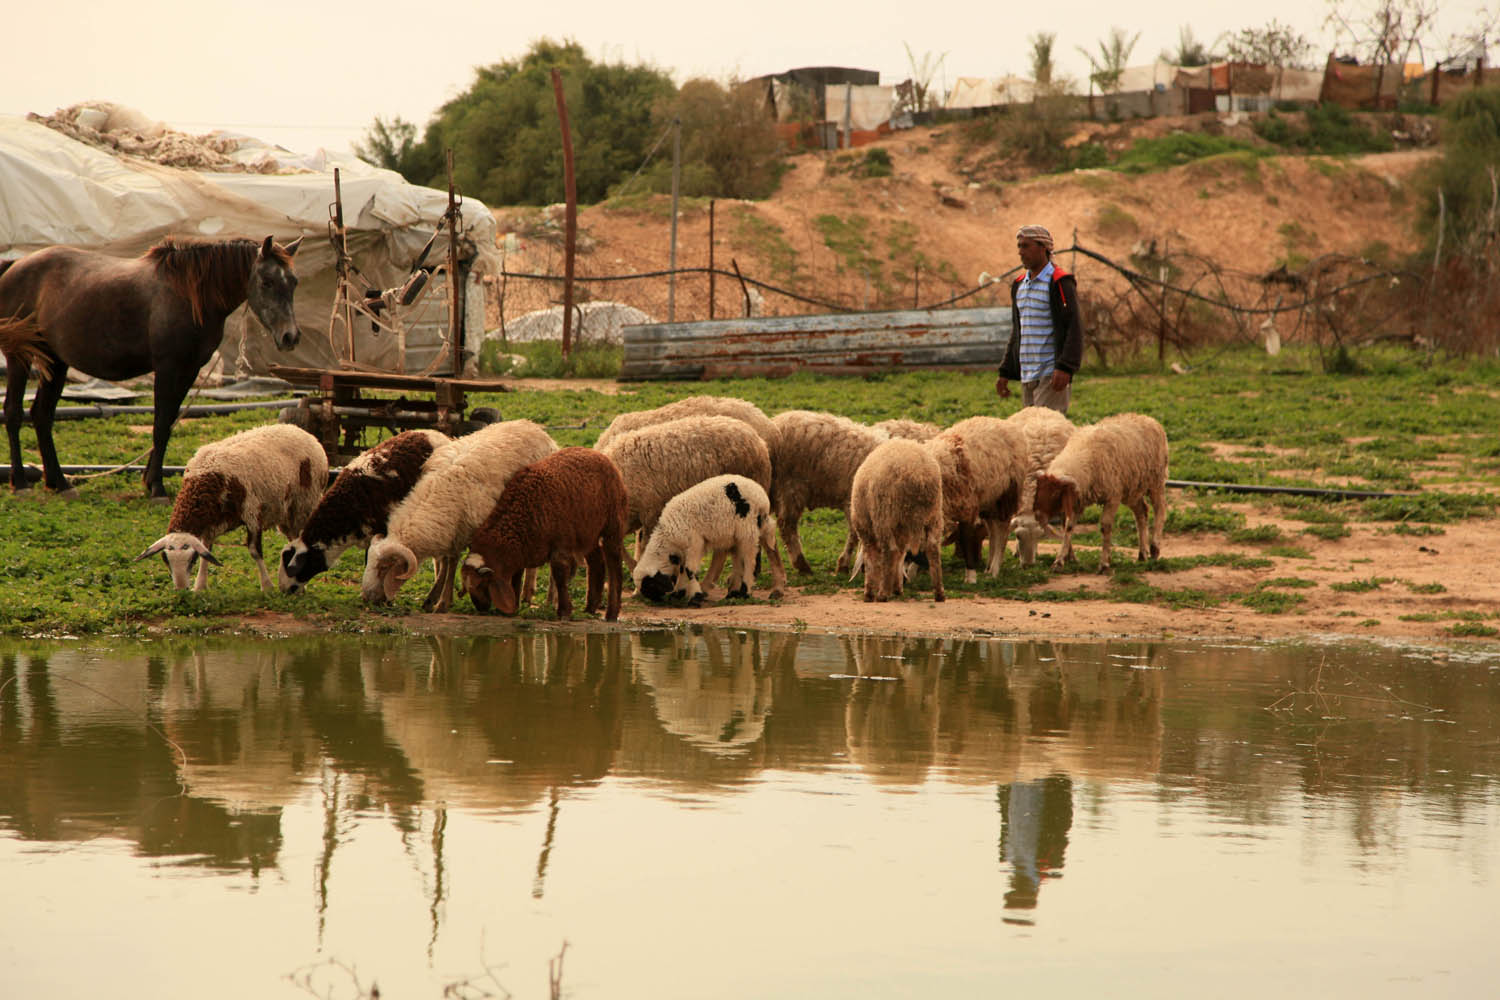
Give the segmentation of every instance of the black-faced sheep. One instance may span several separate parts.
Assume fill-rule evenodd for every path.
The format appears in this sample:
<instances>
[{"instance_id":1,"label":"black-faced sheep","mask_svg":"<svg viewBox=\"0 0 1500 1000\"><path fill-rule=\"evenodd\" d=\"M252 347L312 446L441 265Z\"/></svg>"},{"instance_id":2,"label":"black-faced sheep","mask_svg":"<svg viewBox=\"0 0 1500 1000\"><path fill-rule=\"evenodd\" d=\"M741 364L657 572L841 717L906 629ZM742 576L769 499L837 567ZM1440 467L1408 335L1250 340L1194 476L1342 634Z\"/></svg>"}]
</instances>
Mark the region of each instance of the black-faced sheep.
<instances>
[{"instance_id":1,"label":"black-faced sheep","mask_svg":"<svg viewBox=\"0 0 1500 1000\"><path fill-rule=\"evenodd\" d=\"M1061 451L1038 476L1033 510L1038 523L1044 524L1060 511L1064 519L1061 548L1053 564L1056 569L1072 558L1071 534L1084 507L1097 502L1101 507L1101 547L1099 572L1107 572L1110 565L1111 537L1117 507L1124 503L1133 513L1139 538L1138 559L1159 558L1165 515L1165 490L1168 473L1168 442L1163 426L1152 417L1136 413L1125 413L1106 418L1093 425L1077 428ZM1148 497L1153 508L1153 522L1147 531L1146 506Z\"/></svg>"},{"instance_id":2,"label":"black-faced sheep","mask_svg":"<svg viewBox=\"0 0 1500 1000\"><path fill-rule=\"evenodd\" d=\"M851 489L850 516L852 529L864 551L866 601L885 601L901 594L904 557L909 553L922 553L927 559L936 601L944 600L940 551L943 534L943 475L936 457L922 444L898 438L877 445L856 471Z\"/></svg>"},{"instance_id":3,"label":"black-faced sheep","mask_svg":"<svg viewBox=\"0 0 1500 1000\"><path fill-rule=\"evenodd\" d=\"M440 447L429 457L425 471L409 495L390 514L387 533L372 540L361 585L362 596L369 602L390 601L426 558L437 560L437 578L423 605L425 610L447 611L451 607L453 582L457 560L480 525L485 521L511 478L523 468L557 451L557 446L541 427L527 419L494 423Z\"/></svg>"},{"instance_id":4,"label":"black-faced sheep","mask_svg":"<svg viewBox=\"0 0 1500 1000\"><path fill-rule=\"evenodd\" d=\"M727 583L727 597L749 597L759 548L767 553L772 577L771 598L782 597L786 584L785 572L776 544L776 525L765 489L744 476L724 475L707 479L672 498L663 509L656 527L632 574L640 595L659 604L670 597L700 604L705 595L698 577L704 553L711 552L717 557L733 552L734 569Z\"/></svg>"},{"instance_id":5,"label":"black-faced sheep","mask_svg":"<svg viewBox=\"0 0 1500 1000\"><path fill-rule=\"evenodd\" d=\"M627 532L640 529L643 546L654 529L665 504L680 492L706 479L723 474L742 475L756 482L769 493L772 479L771 458L763 438L741 419L722 416L684 418L650 426L615 437L599 450L614 462L624 479L629 499Z\"/></svg>"},{"instance_id":6,"label":"black-faced sheep","mask_svg":"<svg viewBox=\"0 0 1500 1000\"><path fill-rule=\"evenodd\" d=\"M289 424L273 424L246 430L199 448L185 468L183 484L175 500L166 534L141 553L137 561L161 552L176 589L187 589L189 574L196 563L197 572L193 590L206 590L209 564L222 565L210 552L215 538L239 525L245 526L247 546L255 563L263 591L273 586L262 555L262 536L266 529L276 528L289 538L299 534L327 485L327 457L317 437Z\"/></svg>"},{"instance_id":7,"label":"black-faced sheep","mask_svg":"<svg viewBox=\"0 0 1500 1000\"><path fill-rule=\"evenodd\" d=\"M619 414L606 428L595 443L595 448L601 450L611 441L621 435L669 421L698 416L725 416L741 420L751 426L765 441L769 450L774 453L778 435L771 421L762 410L753 404L739 398L702 395L676 401L653 409Z\"/></svg>"},{"instance_id":8,"label":"black-faced sheep","mask_svg":"<svg viewBox=\"0 0 1500 1000\"><path fill-rule=\"evenodd\" d=\"M473 535L470 554L462 565L463 588L481 612L492 605L504 615L516 614L523 571L544 564L550 565L558 618L571 619L572 607L567 585L580 558L588 564L586 613L596 612L605 583L609 587L605 620L617 620L621 601L623 543L628 506L625 485L615 465L604 455L589 448L569 447L556 452L514 474L487 519Z\"/></svg>"},{"instance_id":9,"label":"black-faced sheep","mask_svg":"<svg viewBox=\"0 0 1500 1000\"><path fill-rule=\"evenodd\" d=\"M969 505L948 499L951 477L942 454L952 441L961 442L963 454L967 460L976 516L991 544L987 573L998 576L1012 520L1018 511L1028 469L1025 434L1018 427L996 417L976 416L958 422L926 445L937 454L944 469L945 505L950 512L963 510ZM981 560L980 549L982 537L972 530L972 522L959 522L959 550L965 561L967 582L974 583Z\"/></svg>"},{"instance_id":10,"label":"black-faced sheep","mask_svg":"<svg viewBox=\"0 0 1500 1000\"><path fill-rule=\"evenodd\" d=\"M786 544L788 558L800 573L813 572L803 552L798 527L801 516L810 509L831 508L848 515L853 478L860 465L876 446L889 437L886 433L838 415L803 410L782 411L771 419L781 437L772 458L774 488L770 491L782 541ZM856 543L852 530L837 561L836 572L842 575L848 568Z\"/></svg>"},{"instance_id":11,"label":"black-faced sheep","mask_svg":"<svg viewBox=\"0 0 1500 1000\"><path fill-rule=\"evenodd\" d=\"M308 519L301 533L282 549L277 579L282 592L295 592L332 565L352 544L367 547L373 536L386 533L390 511L412 491L433 451L451 441L447 436L435 430L419 429L405 431L385 440L356 457L344 467Z\"/></svg>"},{"instance_id":12,"label":"black-faced sheep","mask_svg":"<svg viewBox=\"0 0 1500 1000\"><path fill-rule=\"evenodd\" d=\"M1026 437L1028 456L1028 471L1013 528L1017 541L1017 556L1022 567L1034 564L1039 541L1046 534L1051 533L1050 526L1038 523L1033 513L1036 478L1062 449L1074 431L1074 426L1066 416L1048 407L1032 406L1023 408L1005 419L1020 428ZM991 572L999 568L992 545Z\"/></svg>"}]
</instances>

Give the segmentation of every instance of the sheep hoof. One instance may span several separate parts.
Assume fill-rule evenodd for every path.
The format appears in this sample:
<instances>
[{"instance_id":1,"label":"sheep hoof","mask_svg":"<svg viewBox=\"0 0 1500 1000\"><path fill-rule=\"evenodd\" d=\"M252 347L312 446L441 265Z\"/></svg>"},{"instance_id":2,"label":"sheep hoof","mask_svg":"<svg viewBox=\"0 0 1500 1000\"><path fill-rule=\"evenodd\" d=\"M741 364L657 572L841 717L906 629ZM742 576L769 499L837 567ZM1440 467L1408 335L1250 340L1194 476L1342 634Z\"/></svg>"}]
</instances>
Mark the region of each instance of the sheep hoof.
<instances>
[{"instance_id":1,"label":"sheep hoof","mask_svg":"<svg viewBox=\"0 0 1500 1000\"><path fill-rule=\"evenodd\" d=\"M941 591L934 592L934 602L945 602L945 593Z\"/></svg>"},{"instance_id":2,"label":"sheep hoof","mask_svg":"<svg viewBox=\"0 0 1500 1000\"><path fill-rule=\"evenodd\" d=\"M813 569L805 556L799 555L794 561L794 567L798 572L809 575L813 574ZM841 562L838 568L838 572L842 573L844 568Z\"/></svg>"},{"instance_id":3,"label":"sheep hoof","mask_svg":"<svg viewBox=\"0 0 1500 1000\"><path fill-rule=\"evenodd\" d=\"M702 607L705 601L706 597L704 593L700 591L699 593L694 595L692 599L688 602L690 606L697 608Z\"/></svg>"},{"instance_id":4,"label":"sheep hoof","mask_svg":"<svg viewBox=\"0 0 1500 1000\"><path fill-rule=\"evenodd\" d=\"M770 600L780 600L785 596L783 591L779 589L773 589L768 595Z\"/></svg>"},{"instance_id":5,"label":"sheep hoof","mask_svg":"<svg viewBox=\"0 0 1500 1000\"><path fill-rule=\"evenodd\" d=\"M977 583L978 575L976 570L969 569L965 573L965 584L973 584Z\"/></svg>"}]
</instances>

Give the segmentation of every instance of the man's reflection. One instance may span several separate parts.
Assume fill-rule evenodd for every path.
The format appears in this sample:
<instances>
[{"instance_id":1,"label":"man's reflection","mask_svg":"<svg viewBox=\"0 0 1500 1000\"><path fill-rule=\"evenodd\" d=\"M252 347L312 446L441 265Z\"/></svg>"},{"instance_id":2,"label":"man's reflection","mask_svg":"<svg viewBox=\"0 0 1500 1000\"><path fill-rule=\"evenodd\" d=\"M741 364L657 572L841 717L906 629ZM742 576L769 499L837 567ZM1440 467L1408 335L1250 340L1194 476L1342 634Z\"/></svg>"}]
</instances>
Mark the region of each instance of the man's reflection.
<instances>
[{"instance_id":1,"label":"man's reflection","mask_svg":"<svg viewBox=\"0 0 1500 1000\"><path fill-rule=\"evenodd\" d=\"M1010 888L1004 898L1007 922L1031 923L1030 915L1016 912L1034 909L1037 905L1041 880L1060 877L1073 813L1071 779L1065 775L1054 775L1039 780L1017 781L998 787L998 802L1001 815L1000 855L1002 863L1010 868Z\"/></svg>"}]
</instances>

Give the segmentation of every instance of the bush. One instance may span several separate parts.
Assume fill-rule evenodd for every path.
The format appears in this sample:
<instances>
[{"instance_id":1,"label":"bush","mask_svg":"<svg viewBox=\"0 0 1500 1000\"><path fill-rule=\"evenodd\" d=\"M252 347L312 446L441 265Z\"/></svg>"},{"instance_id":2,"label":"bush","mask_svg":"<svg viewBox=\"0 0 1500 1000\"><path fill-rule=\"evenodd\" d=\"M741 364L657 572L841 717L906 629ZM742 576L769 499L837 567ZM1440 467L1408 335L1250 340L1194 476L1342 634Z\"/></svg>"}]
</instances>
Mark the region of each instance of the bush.
<instances>
[{"instance_id":1,"label":"bush","mask_svg":"<svg viewBox=\"0 0 1500 1000\"><path fill-rule=\"evenodd\" d=\"M1200 133L1176 133L1161 137L1138 140L1116 160L1115 168L1126 172L1137 173L1170 168L1208 157L1229 153L1256 153L1253 147L1243 141Z\"/></svg>"},{"instance_id":2,"label":"bush","mask_svg":"<svg viewBox=\"0 0 1500 1000\"><path fill-rule=\"evenodd\" d=\"M509 345L508 351L503 351L498 340L490 339L483 344L478 363L481 372L492 375L512 374L518 377L553 378L613 378L619 375L623 359L623 348L617 345L590 343L575 346L567 358L563 358L560 341L546 340ZM518 364L513 356L524 360Z\"/></svg>"}]
</instances>

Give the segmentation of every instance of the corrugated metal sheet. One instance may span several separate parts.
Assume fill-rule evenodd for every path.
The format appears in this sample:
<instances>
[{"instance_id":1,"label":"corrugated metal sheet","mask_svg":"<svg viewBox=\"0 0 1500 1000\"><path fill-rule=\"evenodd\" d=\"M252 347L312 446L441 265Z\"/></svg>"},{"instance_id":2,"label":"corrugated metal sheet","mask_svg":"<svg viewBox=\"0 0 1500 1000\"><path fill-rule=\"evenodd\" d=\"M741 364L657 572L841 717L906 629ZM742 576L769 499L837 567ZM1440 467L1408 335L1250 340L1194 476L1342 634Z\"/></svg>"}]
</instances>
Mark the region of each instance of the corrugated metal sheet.
<instances>
[{"instance_id":1,"label":"corrugated metal sheet","mask_svg":"<svg viewBox=\"0 0 1500 1000\"><path fill-rule=\"evenodd\" d=\"M776 376L802 371L832 374L860 374L909 368L998 368L1011 329L1011 309L1006 307L745 318L670 324L647 324L623 327L624 349L621 380L685 379L736 376Z\"/></svg>"}]
</instances>

